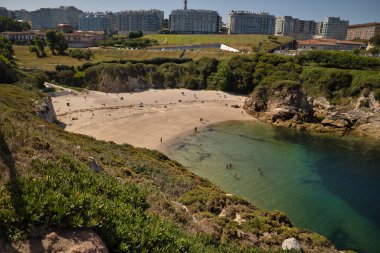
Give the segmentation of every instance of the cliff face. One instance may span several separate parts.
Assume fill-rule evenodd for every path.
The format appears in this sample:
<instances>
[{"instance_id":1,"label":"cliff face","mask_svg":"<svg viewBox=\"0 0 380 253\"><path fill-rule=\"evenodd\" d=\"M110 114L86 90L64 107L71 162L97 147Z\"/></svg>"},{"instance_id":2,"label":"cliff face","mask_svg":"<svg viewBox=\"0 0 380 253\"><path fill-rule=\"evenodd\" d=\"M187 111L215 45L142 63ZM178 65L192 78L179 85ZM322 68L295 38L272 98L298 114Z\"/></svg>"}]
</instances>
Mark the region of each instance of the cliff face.
<instances>
[{"instance_id":1,"label":"cliff face","mask_svg":"<svg viewBox=\"0 0 380 253\"><path fill-rule=\"evenodd\" d=\"M379 103L374 97L373 92L362 96L357 99L352 99L349 104L343 106L333 105L324 97L313 98L308 96L300 87L288 87L268 88L267 87L257 89L246 99L244 107L250 114L264 121L287 127L293 127L303 131L332 132L341 134L352 132L364 136L370 136L380 140L380 107Z\"/></svg>"},{"instance_id":2,"label":"cliff face","mask_svg":"<svg viewBox=\"0 0 380 253\"><path fill-rule=\"evenodd\" d=\"M148 83L139 75L140 71L136 66L129 64L125 65L115 64L102 64L88 69L85 73L85 82L87 87L91 89L103 92L110 92L114 93L121 92L132 92L144 90L149 88Z\"/></svg>"},{"instance_id":3,"label":"cliff face","mask_svg":"<svg viewBox=\"0 0 380 253\"><path fill-rule=\"evenodd\" d=\"M249 113L262 118L266 121L270 121L273 122L290 120L308 122L313 118L314 112L312 103L301 89L297 87L290 87L283 86L269 89L265 88L260 88L252 93L250 97L245 100L245 108Z\"/></svg>"}]
</instances>

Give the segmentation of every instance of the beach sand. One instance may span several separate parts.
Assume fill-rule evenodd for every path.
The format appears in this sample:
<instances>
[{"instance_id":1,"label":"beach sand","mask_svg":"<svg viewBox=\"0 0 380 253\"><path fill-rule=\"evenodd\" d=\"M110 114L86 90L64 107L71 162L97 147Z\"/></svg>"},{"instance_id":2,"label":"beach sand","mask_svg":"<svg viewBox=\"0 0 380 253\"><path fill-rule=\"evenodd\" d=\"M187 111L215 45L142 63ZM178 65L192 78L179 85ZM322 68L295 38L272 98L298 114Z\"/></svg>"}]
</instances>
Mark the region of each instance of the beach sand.
<instances>
[{"instance_id":1,"label":"beach sand","mask_svg":"<svg viewBox=\"0 0 380 253\"><path fill-rule=\"evenodd\" d=\"M65 130L90 136L100 140L112 141L119 144L127 143L133 146L158 150L164 153L169 146L180 138L187 134L195 132L195 127L199 132L209 125L225 121L242 120L256 120L247 114L241 108L244 102L245 97L217 91L194 91L183 89L171 89L169 90L151 90L134 93L105 93L93 91L85 92L79 92L52 98L58 120L66 125ZM239 105L240 108L232 108L231 105Z\"/></svg>"}]
</instances>

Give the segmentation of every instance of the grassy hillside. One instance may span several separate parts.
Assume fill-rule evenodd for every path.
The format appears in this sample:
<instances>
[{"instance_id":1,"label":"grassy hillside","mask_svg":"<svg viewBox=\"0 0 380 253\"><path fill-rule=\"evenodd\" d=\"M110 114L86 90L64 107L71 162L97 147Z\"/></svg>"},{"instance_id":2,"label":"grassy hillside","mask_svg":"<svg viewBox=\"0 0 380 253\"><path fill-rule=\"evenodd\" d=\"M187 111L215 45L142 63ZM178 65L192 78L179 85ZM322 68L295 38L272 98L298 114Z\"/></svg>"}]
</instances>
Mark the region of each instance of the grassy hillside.
<instances>
[{"instance_id":1,"label":"grassy hillside","mask_svg":"<svg viewBox=\"0 0 380 253\"><path fill-rule=\"evenodd\" d=\"M124 252L280 252L280 245L284 239L294 236L300 241L306 252L337 252L326 238L317 234L308 232L293 225L284 213L277 211L268 211L259 209L239 197L227 195L209 182L189 172L182 166L159 152L135 148L126 144L121 146L111 142L96 141L92 138L66 132L55 125L46 123L36 115L43 95L35 91L12 85L0 85L0 237L9 240L21 240L43 232L45 226L72 229L86 227L94 229L102 238L111 251ZM104 171L98 172L91 169L89 157L93 157L102 167ZM246 221L241 223L234 221L238 213ZM188 212L181 206L186 205Z\"/></svg>"},{"instance_id":2,"label":"grassy hillside","mask_svg":"<svg viewBox=\"0 0 380 253\"><path fill-rule=\"evenodd\" d=\"M186 35L164 34L152 34L150 35L146 35L143 37L150 39L157 40L160 46L169 46L190 45L213 44L217 44L221 43L226 44L237 49L242 50L252 51L252 47L258 47L259 43L263 43L263 48L270 49L292 40L292 37L276 37L276 39L267 35L227 35L223 34L219 35Z\"/></svg>"},{"instance_id":3,"label":"grassy hillside","mask_svg":"<svg viewBox=\"0 0 380 253\"><path fill-rule=\"evenodd\" d=\"M55 65L81 66L85 62L68 56L54 56L47 50L47 57L43 58L37 58L35 53L30 53L28 47L22 46L14 46L15 56L16 62L20 67L38 69L49 71L55 70ZM183 52L179 51L170 51L148 50L127 50L110 48L108 49L92 49L94 57L90 62L97 62L115 60L132 59L139 60L154 59L152 58L162 57L179 58ZM194 59L198 59L202 57L208 57L222 59L230 58L235 55L234 53L222 52L214 50L209 50L207 51L201 51L187 52L181 57L185 57Z\"/></svg>"}]
</instances>

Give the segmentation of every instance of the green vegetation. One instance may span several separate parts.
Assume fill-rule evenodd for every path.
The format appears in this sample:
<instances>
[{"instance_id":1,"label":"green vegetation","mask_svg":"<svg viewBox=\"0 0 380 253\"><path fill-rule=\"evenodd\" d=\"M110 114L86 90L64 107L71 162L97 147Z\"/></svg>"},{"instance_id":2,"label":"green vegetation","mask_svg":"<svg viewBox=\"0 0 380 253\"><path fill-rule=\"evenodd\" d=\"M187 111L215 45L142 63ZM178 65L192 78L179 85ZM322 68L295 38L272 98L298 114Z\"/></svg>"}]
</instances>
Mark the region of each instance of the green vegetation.
<instances>
[{"instance_id":1,"label":"green vegetation","mask_svg":"<svg viewBox=\"0 0 380 253\"><path fill-rule=\"evenodd\" d=\"M65 51L68 49L68 45L66 41L65 42L64 34L55 30L48 30L45 34L47 43L49 47L49 48L53 55L65 55Z\"/></svg>"},{"instance_id":2,"label":"green vegetation","mask_svg":"<svg viewBox=\"0 0 380 253\"><path fill-rule=\"evenodd\" d=\"M47 54L45 52L45 42L41 39L38 37L36 37L30 42L29 51L35 53L38 58L42 58L47 56Z\"/></svg>"},{"instance_id":3,"label":"green vegetation","mask_svg":"<svg viewBox=\"0 0 380 253\"><path fill-rule=\"evenodd\" d=\"M262 44L262 50L265 51L276 47L280 45L291 41L293 39L290 37L277 37L273 36L269 37L266 35L220 35L216 34L214 35L188 35L166 34L150 34L142 37L158 41L160 47L169 46L197 45L208 44L224 44L241 50L251 52L253 47L258 48L260 43Z\"/></svg>"},{"instance_id":4,"label":"green vegetation","mask_svg":"<svg viewBox=\"0 0 380 253\"><path fill-rule=\"evenodd\" d=\"M46 123L35 114L43 95L35 91L29 91L22 87L1 84L0 89L0 175L0 238L10 240L21 240L39 236L45 232L46 226L59 229L91 228L100 235L111 252L278 252L283 239L291 234L302 241L306 247L318 252L331 245L325 238L320 245L321 238L293 226L284 214L277 211L271 212L257 209L244 200L234 196L229 198L219 189L206 180L196 176L174 161L155 151L134 148L128 145L117 145L111 142L97 141L89 137L68 133L54 125ZM245 236L240 236L241 231L253 236L261 236L265 233L271 233L271 237L252 244ZM201 223L194 223L193 218L175 203L180 201L189 206L189 210ZM97 160L105 170L98 172L91 169L90 156ZM237 211L247 222L240 225L233 220ZM224 208L229 209L227 217L218 217L219 212Z\"/></svg>"},{"instance_id":5,"label":"green vegetation","mask_svg":"<svg viewBox=\"0 0 380 253\"><path fill-rule=\"evenodd\" d=\"M298 63L302 65L315 64L319 66L330 68L353 69L368 69L372 70L379 69L380 63L380 59L373 58L369 57L363 57L353 54L347 52L331 51L321 51L315 50L317 51L312 50L302 54L298 58Z\"/></svg>"},{"instance_id":6,"label":"green vegetation","mask_svg":"<svg viewBox=\"0 0 380 253\"><path fill-rule=\"evenodd\" d=\"M0 32L9 31L19 32L20 31L30 30L31 29L30 25L26 22L20 22L16 20L6 17L0 17Z\"/></svg>"},{"instance_id":7,"label":"green vegetation","mask_svg":"<svg viewBox=\"0 0 380 253\"><path fill-rule=\"evenodd\" d=\"M0 37L0 55L1 55L10 61L13 62L14 51L13 48L12 43L7 39L3 37Z\"/></svg>"},{"instance_id":8,"label":"green vegetation","mask_svg":"<svg viewBox=\"0 0 380 253\"><path fill-rule=\"evenodd\" d=\"M93 51L89 50L84 50L74 49L76 50L71 50L69 51L69 55L74 58L81 60L83 60L83 59L88 61L95 57L94 56Z\"/></svg>"}]
</instances>

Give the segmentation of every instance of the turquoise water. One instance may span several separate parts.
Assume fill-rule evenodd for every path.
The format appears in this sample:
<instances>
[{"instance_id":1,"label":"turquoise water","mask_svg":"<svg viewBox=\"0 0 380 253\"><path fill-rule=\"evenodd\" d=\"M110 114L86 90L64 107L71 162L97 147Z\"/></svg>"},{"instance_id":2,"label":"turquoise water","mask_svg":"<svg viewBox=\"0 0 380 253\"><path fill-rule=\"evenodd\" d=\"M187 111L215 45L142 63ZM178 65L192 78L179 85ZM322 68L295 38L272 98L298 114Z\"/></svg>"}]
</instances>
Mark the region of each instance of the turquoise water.
<instances>
[{"instance_id":1,"label":"turquoise water","mask_svg":"<svg viewBox=\"0 0 380 253\"><path fill-rule=\"evenodd\" d=\"M209 128L202 132L185 137L177 143L168 151L169 157L179 161L195 173L210 180L227 192L243 196L258 207L272 210L277 209L286 212L293 222L300 227L323 234L340 249L351 249L365 253L380 252L380 144L369 140L300 133L287 129L275 127L263 123L243 122L226 122ZM229 171L225 168L227 163L231 163L233 168ZM258 172L259 167L262 171L262 176Z\"/></svg>"}]
</instances>

